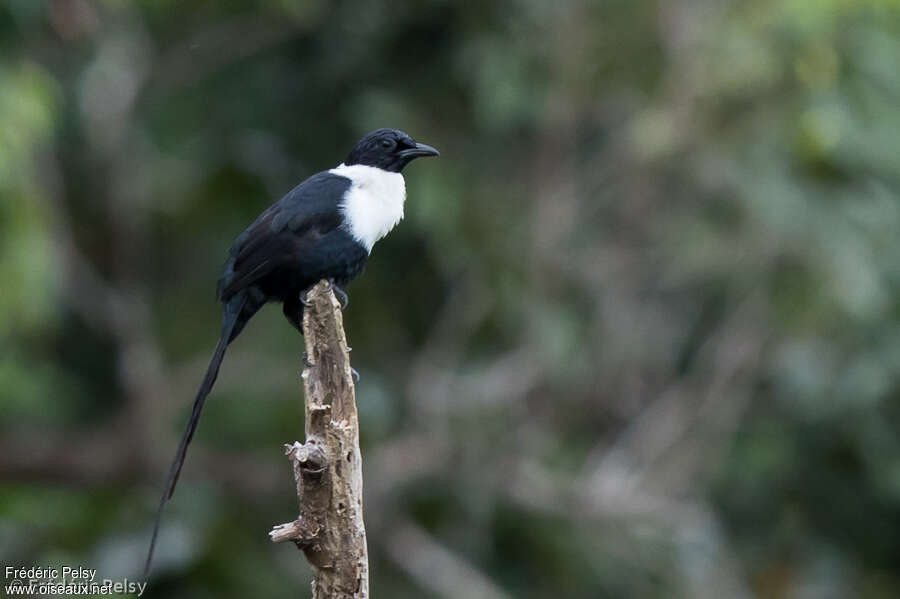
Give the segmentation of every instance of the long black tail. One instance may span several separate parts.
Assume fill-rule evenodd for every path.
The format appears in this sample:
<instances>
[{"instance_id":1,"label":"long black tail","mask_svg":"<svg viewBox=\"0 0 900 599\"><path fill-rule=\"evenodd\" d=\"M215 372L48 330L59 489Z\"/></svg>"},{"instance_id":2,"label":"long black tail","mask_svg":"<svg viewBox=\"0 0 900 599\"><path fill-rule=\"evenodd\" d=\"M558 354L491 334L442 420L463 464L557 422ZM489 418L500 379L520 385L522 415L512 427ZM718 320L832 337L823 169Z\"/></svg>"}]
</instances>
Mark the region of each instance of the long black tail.
<instances>
[{"instance_id":1,"label":"long black tail","mask_svg":"<svg viewBox=\"0 0 900 599\"><path fill-rule=\"evenodd\" d=\"M166 503L173 495L186 455L187 448L196 430L204 403L216 380L219 369L229 343L242 327L243 321L239 324L246 301L246 293L239 293L225 305L221 334L207 370L196 396L190 417L169 471L167 482L157 510L153 531L144 569L144 581L148 580L152 560L158 535L161 518Z\"/></svg>"}]
</instances>

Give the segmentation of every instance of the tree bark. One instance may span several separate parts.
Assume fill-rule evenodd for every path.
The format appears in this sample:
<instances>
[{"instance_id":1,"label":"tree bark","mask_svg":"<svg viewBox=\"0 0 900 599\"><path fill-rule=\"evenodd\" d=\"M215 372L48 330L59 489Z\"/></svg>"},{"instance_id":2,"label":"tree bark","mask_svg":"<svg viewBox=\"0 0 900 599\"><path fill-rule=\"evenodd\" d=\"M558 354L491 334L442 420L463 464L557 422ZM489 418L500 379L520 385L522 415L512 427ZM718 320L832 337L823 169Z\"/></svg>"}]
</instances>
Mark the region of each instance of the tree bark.
<instances>
[{"instance_id":1,"label":"tree bark","mask_svg":"<svg viewBox=\"0 0 900 599\"><path fill-rule=\"evenodd\" d=\"M305 391L306 443L285 444L285 453L292 462L300 511L298 518L293 522L275 526L269 534L273 542L293 541L304 553L313 570L312 595L314 599L366 599L368 595L368 560L362 501L362 475L355 390L340 307L328 283L322 281L308 292L303 320L306 354L302 376Z\"/></svg>"}]
</instances>

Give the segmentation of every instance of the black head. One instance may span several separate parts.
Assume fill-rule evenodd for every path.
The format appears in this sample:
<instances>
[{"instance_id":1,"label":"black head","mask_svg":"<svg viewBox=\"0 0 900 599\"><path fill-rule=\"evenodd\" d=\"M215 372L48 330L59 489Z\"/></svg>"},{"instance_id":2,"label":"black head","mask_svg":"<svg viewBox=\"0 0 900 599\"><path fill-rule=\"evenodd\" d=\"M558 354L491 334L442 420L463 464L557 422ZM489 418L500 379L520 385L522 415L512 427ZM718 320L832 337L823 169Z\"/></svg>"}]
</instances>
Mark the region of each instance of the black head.
<instances>
[{"instance_id":1,"label":"black head","mask_svg":"<svg viewBox=\"0 0 900 599\"><path fill-rule=\"evenodd\" d=\"M347 166L357 164L376 167L393 172L399 172L413 159L426 156L438 156L439 152L434 148L424 144L418 143L405 133L399 130L387 128L382 128L369 133L359 141L344 161Z\"/></svg>"}]
</instances>

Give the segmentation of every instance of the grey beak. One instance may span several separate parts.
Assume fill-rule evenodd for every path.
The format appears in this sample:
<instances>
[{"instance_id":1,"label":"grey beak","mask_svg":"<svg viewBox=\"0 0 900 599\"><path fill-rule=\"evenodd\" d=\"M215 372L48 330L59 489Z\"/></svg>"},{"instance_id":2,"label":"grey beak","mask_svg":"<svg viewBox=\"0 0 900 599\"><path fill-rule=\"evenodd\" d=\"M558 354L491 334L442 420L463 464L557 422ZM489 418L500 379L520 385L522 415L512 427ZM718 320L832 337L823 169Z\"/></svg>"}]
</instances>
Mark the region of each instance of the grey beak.
<instances>
[{"instance_id":1,"label":"grey beak","mask_svg":"<svg viewBox=\"0 0 900 599\"><path fill-rule=\"evenodd\" d=\"M404 150L400 152L400 156L415 158L415 157L438 156L440 155L439 151L435 148L426 144L416 143L415 147Z\"/></svg>"}]
</instances>

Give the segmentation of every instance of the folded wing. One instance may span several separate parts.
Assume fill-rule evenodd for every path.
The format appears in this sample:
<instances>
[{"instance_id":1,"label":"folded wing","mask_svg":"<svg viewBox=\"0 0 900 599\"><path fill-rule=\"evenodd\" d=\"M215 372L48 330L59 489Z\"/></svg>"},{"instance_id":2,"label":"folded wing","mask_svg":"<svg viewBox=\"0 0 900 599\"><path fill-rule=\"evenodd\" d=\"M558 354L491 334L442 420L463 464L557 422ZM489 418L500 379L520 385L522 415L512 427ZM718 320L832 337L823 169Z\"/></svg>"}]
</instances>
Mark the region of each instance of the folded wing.
<instances>
[{"instance_id":1,"label":"folded wing","mask_svg":"<svg viewBox=\"0 0 900 599\"><path fill-rule=\"evenodd\" d=\"M253 285L265 284L267 277L283 276L283 272L298 268L303 256L309 253L323 237L341 226L340 204L351 183L348 178L324 171L304 181L285 196L266 210L237 238L230 251L223 275L219 281L218 296L221 301L227 301L239 291Z\"/></svg>"}]
</instances>

